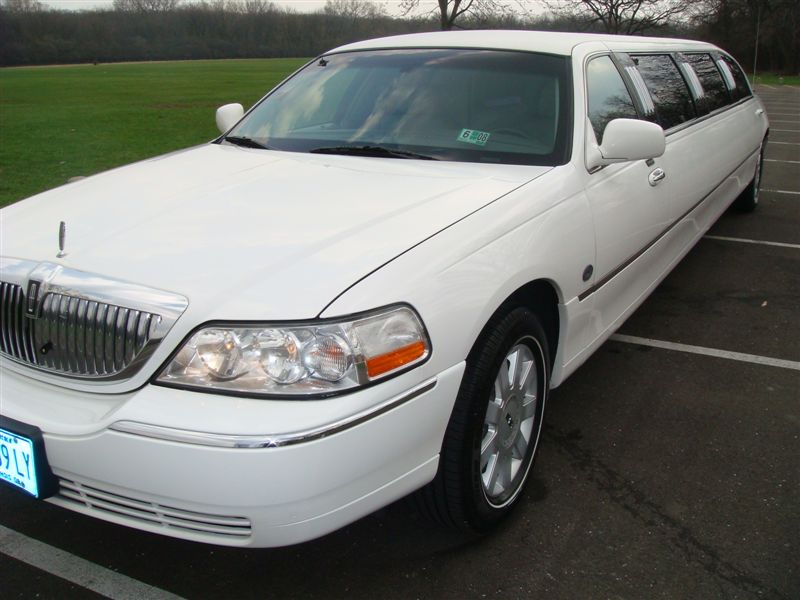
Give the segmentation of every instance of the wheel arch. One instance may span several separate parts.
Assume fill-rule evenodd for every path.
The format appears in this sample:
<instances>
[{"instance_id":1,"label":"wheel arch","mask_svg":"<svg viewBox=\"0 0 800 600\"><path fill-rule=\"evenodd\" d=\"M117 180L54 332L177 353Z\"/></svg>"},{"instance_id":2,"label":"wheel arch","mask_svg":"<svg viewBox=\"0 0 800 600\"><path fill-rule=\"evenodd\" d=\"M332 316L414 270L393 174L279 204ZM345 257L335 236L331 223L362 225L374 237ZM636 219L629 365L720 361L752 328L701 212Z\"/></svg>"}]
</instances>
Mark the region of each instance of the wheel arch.
<instances>
[{"instance_id":1,"label":"wheel arch","mask_svg":"<svg viewBox=\"0 0 800 600\"><path fill-rule=\"evenodd\" d=\"M469 356L473 355L485 334L490 329L497 318L518 307L525 307L530 309L540 320L547 338L549 359L551 370L554 364L556 355L558 349L561 326L561 319L558 308L560 296L558 286L550 279L536 279L522 285L501 302L484 326L470 351Z\"/></svg>"}]
</instances>

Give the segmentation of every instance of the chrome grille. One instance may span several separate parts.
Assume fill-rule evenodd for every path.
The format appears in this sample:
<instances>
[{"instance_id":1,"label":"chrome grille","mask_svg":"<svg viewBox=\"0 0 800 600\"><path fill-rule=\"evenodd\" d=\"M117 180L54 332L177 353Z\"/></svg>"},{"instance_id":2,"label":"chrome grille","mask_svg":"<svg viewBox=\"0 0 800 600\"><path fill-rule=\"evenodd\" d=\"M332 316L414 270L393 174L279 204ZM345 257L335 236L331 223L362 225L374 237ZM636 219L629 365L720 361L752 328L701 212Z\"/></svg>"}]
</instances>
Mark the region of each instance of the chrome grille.
<instances>
[{"instance_id":1,"label":"chrome grille","mask_svg":"<svg viewBox=\"0 0 800 600\"><path fill-rule=\"evenodd\" d=\"M25 297L20 286L2 282L2 352L19 361L64 374L94 377L107 377L120 373L130 366L147 346L153 329L160 321L160 315L59 293L46 293L36 319L24 315Z\"/></svg>"},{"instance_id":2,"label":"chrome grille","mask_svg":"<svg viewBox=\"0 0 800 600\"><path fill-rule=\"evenodd\" d=\"M147 344L153 323L158 321L158 315L95 301L91 301L57 293L50 293L45 296L39 318L35 320L33 325L35 345L39 353L38 360L40 365L52 370L73 374L107 376L121 372L137 357Z\"/></svg>"},{"instance_id":3,"label":"chrome grille","mask_svg":"<svg viewBox=\"0 0 800 600\"><path fill-rule=\"evenodd\" d=\"M46 372L82 379L81 385L104 385L109 381L120 381L135 376L188 306L188 299L181 295L102 275L81 271L57 264L0 256L0 354L15 362Z\"/></svg>"},{"instance_id":4,"label":"chrome grille","mask_svg":"<svg viewBox=\"0 0 800 600\"><path fill-rule=\"evenodd\" d=\"M19 360L37 365L31 332L31 322L24 315L24 296L21 286L0 281L0 343L0 352Z\"/></svg>"}]
</instances>

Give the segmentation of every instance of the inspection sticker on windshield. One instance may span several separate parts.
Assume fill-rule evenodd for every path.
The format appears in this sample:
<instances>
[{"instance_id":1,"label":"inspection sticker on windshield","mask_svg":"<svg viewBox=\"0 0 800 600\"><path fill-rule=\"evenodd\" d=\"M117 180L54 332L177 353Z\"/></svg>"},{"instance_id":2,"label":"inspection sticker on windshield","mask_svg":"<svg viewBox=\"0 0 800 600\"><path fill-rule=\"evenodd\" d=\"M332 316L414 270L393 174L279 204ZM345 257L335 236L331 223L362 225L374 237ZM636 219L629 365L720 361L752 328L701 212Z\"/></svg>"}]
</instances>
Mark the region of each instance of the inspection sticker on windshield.
<instances>
[{"instance_id":1,"label":"inspection sticker on windshield","mask_svg":"<svg viewBox=\"0 0 800 600\"><path fill-rule=\"evenodd\" d=\"M475 130L467 129L463 129L457 138L457 141L483 146L488 142L491 133Z\"/></svg>"}]
</instances>

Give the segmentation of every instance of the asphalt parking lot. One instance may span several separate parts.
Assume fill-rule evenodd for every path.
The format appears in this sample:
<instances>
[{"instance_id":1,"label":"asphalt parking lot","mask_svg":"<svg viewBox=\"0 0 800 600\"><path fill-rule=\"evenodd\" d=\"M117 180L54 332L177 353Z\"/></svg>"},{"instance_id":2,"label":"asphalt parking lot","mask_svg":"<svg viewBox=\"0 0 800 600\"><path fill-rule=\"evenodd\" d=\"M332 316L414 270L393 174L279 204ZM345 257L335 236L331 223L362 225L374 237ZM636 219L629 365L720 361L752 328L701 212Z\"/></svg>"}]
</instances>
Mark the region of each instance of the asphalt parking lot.
<instances>
[{"instance_id":1,"label":"asphalt parking lot","mask_svg":"<svg viewBox=\"0 0 800 600\"><path fill-rule=\"evenodd\" d=\"M800 598L800 248L800 88L763 86L758 91L766 103L772 127L759 209L751 216L727 212L619 332L553 395L540 456L519 510L491 537L467 538L430 528L402 501L325 538L290 548L270 550L234 550L174 540L99 522L0 488L0 598L85 598L100 594L120 598L159 598L174 595L190 598L458 598Z\"/></svg>"}]
</instances>

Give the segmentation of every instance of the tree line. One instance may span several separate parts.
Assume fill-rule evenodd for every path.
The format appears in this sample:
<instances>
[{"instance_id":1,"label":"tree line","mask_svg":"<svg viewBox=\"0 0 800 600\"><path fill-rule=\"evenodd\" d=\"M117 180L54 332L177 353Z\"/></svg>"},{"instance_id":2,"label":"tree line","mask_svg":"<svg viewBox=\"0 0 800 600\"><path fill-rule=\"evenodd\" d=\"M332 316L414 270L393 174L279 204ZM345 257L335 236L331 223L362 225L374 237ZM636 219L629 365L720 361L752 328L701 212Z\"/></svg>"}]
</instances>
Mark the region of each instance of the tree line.
<instances>
[{"instance_id":1,"label":"tree line","mask_svg":"<svg viewBox=\"0 0 800 600\"><path fill-rule=\"evenodd\" d=\"M380 3L357 0L329 0L323 10L315 13L299 13L280 8L266 0L115 0L112 9L76 12L48 9L36 0L0 0L0 66L160 60L312 56L343 43L374 37L453 28L492 28L606 32L685 37L710 41L732 52L748 71L752 69L757 54L759 71L800 74L800 0L555 0L543 3L551 9L547 13L524 13L513 0L439 0L430 13L419 12L419 0L403 0L403 16L390 16Z\"/></svg>"}]
</instances>

